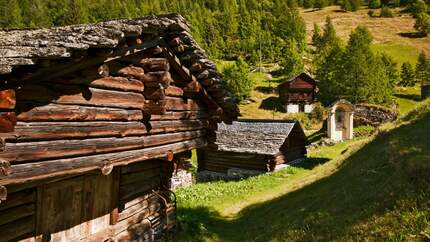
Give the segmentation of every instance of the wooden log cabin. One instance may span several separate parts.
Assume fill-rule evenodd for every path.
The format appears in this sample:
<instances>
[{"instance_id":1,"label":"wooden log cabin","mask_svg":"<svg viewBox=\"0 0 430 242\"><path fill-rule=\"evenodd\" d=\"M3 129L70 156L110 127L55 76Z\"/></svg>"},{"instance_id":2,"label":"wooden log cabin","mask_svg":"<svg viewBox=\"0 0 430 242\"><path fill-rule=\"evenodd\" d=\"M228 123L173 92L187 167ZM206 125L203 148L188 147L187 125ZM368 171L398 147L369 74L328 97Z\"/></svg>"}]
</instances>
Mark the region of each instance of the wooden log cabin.
<instances>
[{"instance_id":1,"label":"wooden log cabin","mask_svg":"<svg viewBox=\"0 0 430 242\"><path fill-rule=\"evenodd\" d=\"M298 121L280 120L274 120L242 119L238 121L234 121L231 125L223 123L218 124L218 128L216 132L216 141L203 149L198 149L198 170L222 173L228 174L233 168L234 171L241 170L256 171L257 173L270 172L286 164L305 157L306 153L306 137L302 128Z\"/></svg>"},{"instance_id":2,"label":"wooden log cabin","mask_svg":"<svg viewBox=\"0 0 430 242\"><path fill-rule=\"evenodd\" d=\"M0 241L149 241L166 239L175 226L175 199L168 187L168 180L180 159L190 156L190 150L205 147L214 132L217 121L229 122L237 117L238 111L233 95L225 89L215 67L193 39L186 21L181 16L172 14L129 20L118 20L95 24L70 26L45 29L0 31Z\"/></svg>"},{"instance_id":3,"label":"wooden log cabin","mask_svg":"<svg viewBox=\"0 0 430 242\"><path fill-rule=\"evenodd\" d=\"M278 89L279 97L281 103L285 110L289 113L296 113L300 112L309 113L313 111L313 105L315 101L318 90L317 85L317 81L305 72L303 72L285 81L278 85Z\"/></svg>"}]
</instances>

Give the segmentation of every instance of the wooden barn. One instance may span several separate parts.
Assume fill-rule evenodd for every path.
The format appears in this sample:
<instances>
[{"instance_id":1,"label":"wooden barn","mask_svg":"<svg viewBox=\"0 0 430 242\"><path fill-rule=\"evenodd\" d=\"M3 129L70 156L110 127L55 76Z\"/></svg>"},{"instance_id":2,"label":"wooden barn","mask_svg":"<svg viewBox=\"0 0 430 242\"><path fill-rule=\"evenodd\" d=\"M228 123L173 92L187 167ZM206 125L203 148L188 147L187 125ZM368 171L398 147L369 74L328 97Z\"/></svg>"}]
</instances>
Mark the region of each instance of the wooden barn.
<instances>
[{"instance_id":1,"label":"wooden barn","mask_svg":"<svg viewBox=\"0 0 430 242\"><path fill-rule=\"evenodd\" d=\"M312 112L313 108L313 104L316 99L316 95L318 91L317 85L317 81L305 72L303 72L285 81L278 85L278 90L280 101L284 108L288 113L294 113L303 112L308 113Z\"/></svg>"},{"instance_id":2,"label":"wooden barn","mask_svg":"<svg viewBox=\"0 0 430 242\"><path fill-rule=\"evenodd\" d=\"M305 157L306 153L306 137L302 128L298 121L266 120L244 120L234 121L231 125L223 123L219 124L216 133L216 142L204 149L198 149L198 167L199 171L210 171L214 172L227 173L232 169L236 169L251 170L261 172L266 172L273 171L279 166Z\"/></svg>"},{"instance_id":3,"label":"wooden barn","mask_svg":"<svg viewBox=\"0 0 430 242\"><path fill-rule=\"evenodd\" d=\"M89 25L80 25L45 29L0 31L0 241L151 241L166 238L175 227L175 199L168 186L170 176L180 161L190 156L190 150L203 147L213 138L217 122L234 120L239 113L233 95L225 90L214 65L191 37L186 21L180 15L163 15L131 20L119 20Z\"/></svg>"}]
</instances>

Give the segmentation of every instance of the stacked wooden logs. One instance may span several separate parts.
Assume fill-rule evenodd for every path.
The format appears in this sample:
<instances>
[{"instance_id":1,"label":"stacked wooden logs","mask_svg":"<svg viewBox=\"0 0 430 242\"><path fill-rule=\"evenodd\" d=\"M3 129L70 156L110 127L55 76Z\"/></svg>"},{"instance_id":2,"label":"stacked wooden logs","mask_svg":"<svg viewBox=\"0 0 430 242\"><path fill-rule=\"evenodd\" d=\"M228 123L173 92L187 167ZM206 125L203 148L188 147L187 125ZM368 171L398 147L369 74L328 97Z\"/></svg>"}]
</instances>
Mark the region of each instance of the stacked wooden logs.
<instances>
[{"instance_id":1,"label":"stacked wooden logs","mask_svg":"<svg viewBox=\"0 0 430 242\"><path fill-rule=\"evenodd\" d=\"M39 179L57 175L64 175L76 172L76 163L80 169L89 170L103 166L107 159L113 163L127 164L143 156L146 159L165 157L165 151L171 150L181 152L197 146L205 145L206 141L202 138L210 127L210 121L213 116L202 102L201 90L182 85L191 82L179 75L176 69L171 68L172 60L158 56L153 57L152 52L143 52L95 66L88 67L76 74L61 78L42 80L36 83L26 83L16 89L16 100L11 98L9 106L12 109L17 101L15 113L17 120L14 132L3 135L7 141L3 145L0 157L12 164L10 177L0 173L0 186L3 178L8 178L10 183L18 182L29 177ZM43 167L33 161L42 161L48 159L52 160ZM90 162L83 162L88 155L94 155ZM112 152L120 152L112 158ZM12 98L13 92L8 92ZM150 149L145 147L155 147Z\"/></svg>"}]
</instances>

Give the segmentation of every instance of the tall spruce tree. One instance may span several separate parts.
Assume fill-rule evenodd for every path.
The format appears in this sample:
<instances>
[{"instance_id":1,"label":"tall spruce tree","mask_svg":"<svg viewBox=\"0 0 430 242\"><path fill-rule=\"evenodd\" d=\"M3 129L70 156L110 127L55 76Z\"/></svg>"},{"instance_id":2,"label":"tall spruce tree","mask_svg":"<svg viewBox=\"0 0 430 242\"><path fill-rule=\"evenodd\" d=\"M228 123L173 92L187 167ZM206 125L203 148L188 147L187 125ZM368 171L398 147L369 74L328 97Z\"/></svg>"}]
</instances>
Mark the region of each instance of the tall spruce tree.
<instances>
[{"instance_id":1,"label":"tall spruce tree","mask_svg":"<svg viewBox=\"0 0 430 242\"><path fill-rule=\"evenodd\" d=\"M402 86L406 87L409 86L413 86L415 83L415 78L414 71L412 65L408 62L406 62L402 64L401 69L401 80L399 84Z\"/></svg>"},{"instance_id":2,"label":"tall spruce tree","mask_svg":"<svg viewBox=\"0 0 430 242\"><path fill-rule=\"evenodd\" d=\"M419 56L418 59L415 70L415 82L422 85L430 83L430 61L427 57L425 53L425 52L422 51Z\"/></svg>"},{"instance_id":3,"label":"tall spruce tree","mask_svg":"<svg viewBox=\"0 0 430 242\"><path fill-rule=\"evenodd\" d=\"M23 21L21 13L21 9L19 5L17 0L0 0L0 27L3 28L18 28L23 27Z\"/></svg>"}]
</instances>

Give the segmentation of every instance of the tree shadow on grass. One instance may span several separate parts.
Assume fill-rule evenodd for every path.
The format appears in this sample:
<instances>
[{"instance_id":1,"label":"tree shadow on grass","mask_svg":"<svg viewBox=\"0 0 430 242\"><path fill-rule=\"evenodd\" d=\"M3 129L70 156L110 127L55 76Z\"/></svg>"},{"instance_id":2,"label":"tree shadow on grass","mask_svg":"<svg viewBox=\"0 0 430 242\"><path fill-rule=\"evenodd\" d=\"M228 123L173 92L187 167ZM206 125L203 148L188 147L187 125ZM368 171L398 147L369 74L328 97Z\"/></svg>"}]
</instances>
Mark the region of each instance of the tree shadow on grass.
<instances>
[{"instance_id":1,"label":"tree shadow on grass","mask_svg":"<svg viewBox=\"0 0 430 242\"><path fill-rule=\"evenodd\" d=\"M259 86L255 88L255 90L260 92L263 93L268 94L272 94L276 93L276 89L275 87Z\"/></svg>"},{"instance_id":2,"label":"tree shadow on grass","mask_svg":"<svg viewBox=\"0 0 430 242\"><path fill-rule=\"evenodd\" d=\"M291 164L291 166L308 170L311 170L315 168L316 166L321 165L329 161L331 159L325 158L324 158L311 157L307 158L301 162L293 164Z\"/></svg>"},{"instance_id":3,"label":"tree shadow on grass","mask_svg":"<svg viewBox=\"0 0 430 242\"><path fill-rule=\"evenodd\" d=\"M281 112L285 112L285 110L280 101L278 97L269 97L265 99L264 99L261 103L259 107L261 109L275 111Z\"/></svg>"},{"instance_id":4,"label":"tree shadow on grass","mask_svg":"<svg viewBox=\"0 0 430 242\"><path fill-rule=\"evenodd\" d=\"M224 218L217 213L206 208L186 209L179 209L179 215L183 226L179 241L202 241L208 238L218 241L311 241L350 240L370 238L372 240L387 240L397 238L405 238L411 234L421 238L418 222L425 218L428 207L430 179L425 177L430 171L430 134L422 131L430 129L430 113L426 113L422 120L396 129L387 133L382 133L373 141L354 153L345 160L336 173L312 183L302 188L275 199L250 206L244 209L234 217ZM426 210L417 217L404 218L401 214L394 212L400 204L406 204L404 209L409 211L411 206L421 206ZM421 161L412 165L411 161Z\"/></svg>"},{"instance_id":5,"label":"tree shadow on grass","mask_svg":"<svg viewBox=\"0 0 430 242\"><path fill-rule=\"evenodd\" d=\"M393 95L399 98L407 99L415 101L421 101L421 95L415 94L403 94L397 93L399 94L395 94Z\"/></svg>"},{"instance_id":6,"label":"tree shadow on grass","mask_svg":"<svg viewBox=\"0 0 430 242\"><path fill-rule=\"evenodd\" d=\"M409 38L421 38L426 37L426 35L420 32L402 32L397 34L400 35L398 36Z\"/></svg>"}]
</instances>

